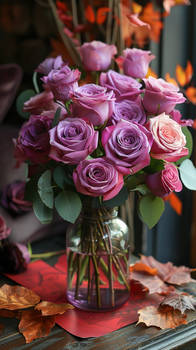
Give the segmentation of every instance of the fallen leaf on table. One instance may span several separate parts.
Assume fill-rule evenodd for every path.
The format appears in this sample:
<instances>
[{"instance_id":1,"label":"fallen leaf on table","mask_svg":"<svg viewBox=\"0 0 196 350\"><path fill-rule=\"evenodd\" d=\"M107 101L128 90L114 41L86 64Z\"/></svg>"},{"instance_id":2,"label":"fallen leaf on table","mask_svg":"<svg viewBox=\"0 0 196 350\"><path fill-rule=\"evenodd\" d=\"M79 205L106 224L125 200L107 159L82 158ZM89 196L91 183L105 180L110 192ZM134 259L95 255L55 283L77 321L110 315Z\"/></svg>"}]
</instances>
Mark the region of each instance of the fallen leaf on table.
<instances>
[{"instance_id":1,"label":"fallen leaf on table","mask_svg":"<svg viewBox=\"0 0 196 350\"><path fill-rule=\"evenodd\" d=\"M157 270L156 268L152 268L149 266L141 262L136 262L135 264L130 266L130 271L143 272L145 272L150 275L157 275Z\"/></svg>"},{"instance_id":2,"label":"fallen leaf on table","mask_svg":"<svg viewBox=\"0 0 196 350\"><path fill-rule=\"evenodd\" d=\"M183 314L186 310L195 310L196 300L192 295L189 295L185 293L171 293L171 295L168 295L161 303L161 305L168 305L178 310Z\"/></svg>"},{"instance_id":3,"label":"fallen leaf on table","mask_svg":"<svg viewBox=\"0 0 196 350\"><path fill-rule=\"evenodd\" d=\"M12 310L0 309L0 317L9 318L20 318L19 313L20 315L20 311L14 310Z\"/></svg>"},{"instance_id":4,"label":"fallen leaf on table","mask_svg":"<svg viewBox=\"0 0 196 350\"><path fill-rule=\"evenodd\" d=\"M175 310L169 306L165 306L157 309L157 307L153 306L148 306L138 311L139 317L137 324L142 323L143 323L147 326L155 326L162 329L175 328L180 325L182 324L186 324L187 323L186 319L186 315L182 314L179 310Z\"/></svg>"},{"instance_id":5,"label":"fallen leaf on table","mask_svg":"<svg viewBox=\"0 0 196 350\"><path fill-rule=\"evenodd\" d=\"M171 290L171 286L167 286L158 276L154 275L150 275L144 272L145 273L133 271L131 274L131 280L134 280L140 282L143 286L147 288L149 292L149 294L157 293L162 294L168 294ZM172 289L173 291L173 286Z\"/></svg>"},{"instance_id":6,"label":"fallen leaf on table","mask_svg":"<svg viewBox=\"0 0 196 350\"><path fill-rule=\"evenodd\" d=\"M45 301L43 301L36 305L35 310L37 310L41 311L42 315L43 316L47 316L61 314L65 313L66 311L70 309L74 309L74 306L70 305L72 304L66 303L56 304L56 303Z\"/></svg>"},{"instance_id":7,"label":"fallen leaf on table","mask_svg":"<svg viewBox=\"0 0 196 350\"><path fill-rule=\"evenodd\" d=\"M23 335L25 337L26 343L29 343L35 339L42 338L40 337L45 337L48 335L55 324L55 316L42 316L40 312L35 310L30 309L32 310L26 310L22 311L21 318L19 325L19 330Z\"/></svg>"},{"instance_id":8,"label":"fallen leaf on table","mask_svg":"<svg viewBox=\"0 0 196 350\"><path fill-rule=\"evenodd\" d=\"M40 302L40 297L35 293L31 290L23 287L21 286L13 286L5 284L0 288L0 309L4 309L13 310L27 308L31 307L35 305Z\"/></svg>"}]
</instances>

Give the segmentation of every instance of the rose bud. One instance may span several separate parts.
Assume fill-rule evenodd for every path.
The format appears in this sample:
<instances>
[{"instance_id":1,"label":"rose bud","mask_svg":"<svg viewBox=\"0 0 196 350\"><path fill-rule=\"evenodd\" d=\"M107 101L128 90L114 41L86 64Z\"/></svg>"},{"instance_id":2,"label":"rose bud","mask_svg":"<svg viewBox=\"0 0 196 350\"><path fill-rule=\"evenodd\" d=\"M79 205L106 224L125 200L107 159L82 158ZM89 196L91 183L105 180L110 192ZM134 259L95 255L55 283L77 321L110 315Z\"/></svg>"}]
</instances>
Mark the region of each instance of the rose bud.
<instances>
[{"instance_id":1,"label":"rose bud","mask_svg":"<svg viewBox=\"0 0 196 350\"><path fill-rule=\"evenodd\" d=\"M170 163L166 163L163 170L157 173L147 175L146 179L146 183L149 188L154 195L156 196L163 197L168 195L172 192L174 191L179 192L182 190L182 184L179 178L178 170L177 169L175 165Z\"/></svg>"},{"instance_id":2,"label":"rose bud","mask_svg":"<svg viewBox=\"0 0 196 350\"><path fill-rule=\"evenodd\" d=\"M33 205L29 202L24 200L25 186L25 182L21 181L16 181L10 184L9 184L3 189L1 199L1 205L12 214L15 215L20 215L31 210Z\"/></svg>"},{"instance_id":3,"label":"rose bud","mask_svg":"<svg viewBox=\"0 0 196 350\"><path fill-rule=\"evenodd\" d=\"M90 71L100 71L107 70L111 63L111 61L113 57L117 52L116 46L114 45L109 45L99 41L93 41L88 43L84 43L79 49L81 57L85 70Z\"/></svg>"},{"instance_id":4,"label":"rose bud","mask_svg":"<svg viewBox=\"0 0 196 350\"><path fill-rule=\"evenodd\" d=\"M63 61L61 56L57 56L56 58L49 58L45 59L42 63L41 62L35 71L42 74L47 75L49 74L52 69L57 70L61 68L65 65L66 65Z\"/></svg>"},{"instance_id":5,"label":"rose bud","mask_svg":"<svg viewBox=\"0 0 196 350\"><path fill-rule=\"evenodd\" d=\"M148 51L134 48L130 49L128 48L123 51L123 69L125 74L134 78L138 78L143 79L146 75L148 70L149 64L155 57L155 56L151 54L151 51Z\"/></svg>"}]
</instances>

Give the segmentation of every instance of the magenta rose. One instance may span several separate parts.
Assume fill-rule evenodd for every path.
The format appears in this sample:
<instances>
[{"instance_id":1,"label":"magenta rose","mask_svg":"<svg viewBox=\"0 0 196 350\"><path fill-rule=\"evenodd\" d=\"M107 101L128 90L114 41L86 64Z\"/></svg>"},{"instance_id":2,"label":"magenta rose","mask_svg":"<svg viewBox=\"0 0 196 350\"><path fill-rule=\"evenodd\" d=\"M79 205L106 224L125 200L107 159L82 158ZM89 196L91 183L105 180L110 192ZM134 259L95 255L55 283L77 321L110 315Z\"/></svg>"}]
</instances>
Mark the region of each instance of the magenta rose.
<instances>
[{"instance_id":1,"label":"magenta rose","mask_svg":"<svg viewBox=\"0 0 196 350\"><path fill-rule=\"evenodd\" d=\"M150 157L149 153L151 148L152 142L152 136L150 132L144 127L136 123L124 120L120 120L116 125L107 127L103 130L102 135L102 143L106 153L106 157L115 163L116 167L121 173L126 174L133 174L140 170L146 166L150 164Z\"/></svg>"},{"instance_id":2,"label":"magenta rose","mask_svg":"<svg viewBox=\"0 0 196 350\"><path fill-rule=\"evenodd\" d=\"M114 45L109 45L100 41L93 41L88 43L84 43L79 49L81 57L85 70L90 71L98 71L107 70L111 63L111 61L113 57L117 52L116 46Z\"/></svg>"},{"instance_id":3,"label":"magenta rose","mask_svg":"<svg viewBox=\"0 0 196 350\"><path fill-rule=\"evenodd\" d=\"M49 130L52 125L52 119L44 115L36 116L31 116L28 122L24 123L20 130L18 138L14 140L15 146L15 157L18 161L17 165L20 165L20 163L26 161L24 160L28 160L33 163L38 164L43 163L48 161L48 156L50 147L49 140Z\"/></svg>"},{"instance_id":4,"label":"magenta rose","mask_svg":"<svg viewBox=\"0 0 196 350\"><path fill-rule=\"evenodd\" d=\"M114 91L117 102L120 99L127 99L134 100L138 98L138 97L142 92L141 88L142 86L138 81L132 78L116 72L112 70L109 70L109 71L105 73L101 73L100 78L100 85L106 87L110 92L110 90Z\"/></svg>"},{"instance_id":5,"label":"magenta rose","mask_svg":"<svg viewBox=\"0 0 196 350\"><path fill-rule=\"evenodd\" d=\"M175 162L180 158L188 154L188 149L185 147L186 143L186 138L182 131L181 126L167 115L164 112L160 115L149 119L146 125L147 129L152 133L153 139L153 144L151 150L151 155L153 158L166 160L167 161Z\"/></svg>"},{"instance_id":6,"label":"magenta rose","mask_svg":"<svg viewBox=\"0 0 196 350\"><path fill-rule=\"evenodd\" d=\"M183 95L183 94L179 92L179 88L171 83L167 83L164 79L161 78L157 79L151 76L147 79L145 79L145 91L143 99L143 105L146 111L150 114L160 114L164 112L168 114L175 108L176 104L178 104L183 103L186 99Z\"/></svg>"},{"instance_id":7,"label":"magenta rose","mask_svg":"<svg viewBox=\"0 0 196 350\"><path fill-rule=\"evenodd\" d=\"M154 195L156 196L163 197L170 194L170 193L174 191L179 192L182 190L182 184L179 178L178 170L177 169L175 165L170 163L166 163L163 170L159 172L152 174L147 175L146 179L146 183L149 188Z\"/></svg>"},{"instance_id":8,"label":"magenta rose","mask_svg":"<svg viewBox=\"0 0 196 350\"><path fill-rule=\"evenodd\" d=\"M73 174L73 178L77 191L83 194L94 197L103 196L103 200L108 200L116 196L119 192L123 186L124 182L123 181L123 175L117 171L112 163L103 157L104 158L97 158L80 162Z\"/></svg>"},{"instance_id":9,"label":"magenta rose","mask_svg":"<svg viewBox=\"0 0 196 350\"><path fill-rule=\"evenodd\" d=\"M48 75L51 70L57 70L61 68L65 65L64 61L63 61L61 56L57 56L56 58L48 58L41 62L35 71L45 75Z\"/></svg>"},{"instance_id":10,"label":"magenta rose","mask_svg":"<svg viewBox=\"0 0 196 350\"><path fill-rule=\"evenodd\" d=\"M146 120L146 115L140 101L136 102L137 101L125 100L122 100L115 102L114 111L112 116L110 120L113 124L115 124L122 119L125 120L136 122L141 125L145 124Z\"/></svg>"},{"instance_id":11,"label":"magenta rose","mask_svg":"<svg viewBox=\"0 0 196 350\"><path fill-rule=\"evenodd\" d=\"M5 222L5 221L1 215L0 216L0 241L6 239L9 235L11 231L11 229L7 227L6 223Z\"/></svg>"},{"instance_id":12,"label":"magenta rose","mask_svg":"<svg viewBox=\"0 0 196 350\"><path fill-rule=\"evenodd\" d=\"M82 160L83 160L89 155L97 148L98 140L98 132L94 130L93 125L79 118L67 118L60 122L59 122L57 126L50 130L50 141L51 147L49 157L57 161L62 162L66 164L78 164Z\"/></svg>"},{"instance_id":13,"label":"magenta rose","mask_svg":"<svg viewBox=\"0 0 196 350\"><path fill-rule=\"evenodd\" d=\"M80 73L79 69L71 70L68 65L64 65L62 68L58 69L54 69L50 71L48 75L43 77L42 79L44 83L44 87L52 91L54 96L56 100L63 101L68 100L70 97L70 93L74 91L78 86L78 81L80 77Z\"/></svg>"},{"instance_id":14,"label":"magenta rose","mask_svg":"<svg viewBox=\"0 0 196 350\"><path fill-rule=\"evenodd\" d=\"M32 204L24 199L25 187L25 182L21 181L16 181L10 184L9 184L3 188L0 202L2 206L12 214L17 215L23 214L26 212L30 211L32 208Z\"/></svg>"},{"instance_id":15,"label":"magenta rose","mask_svg":"<svg viewBox=\"0 0 196 350\"><path fill-rule=\"evenodd\" d=\"M130 49L128 48L123 51L123 69L125 74L134 78L138 78L143 79L146 75L148 70L149 64L155 57L155 56L151 54L151 51L148 51L134 48Z\"/></svg>"},{"instance_id":16,"label":"magenta rose","mask_svg":"<svg viewBox=\"0 0 196 350\"><path fill-rule=\"evenodd\" d=\"M113 112L114 108L114 104L115 98L113 92L111 91L107 93L106 91L107 89L101 86L94 84L87 84L77 88L72 95L73 104L72 107L73 115L77 115L86 119L90 121L93 125L97 126L105 123L111 116Z\"/></svg>"}]
</instances>

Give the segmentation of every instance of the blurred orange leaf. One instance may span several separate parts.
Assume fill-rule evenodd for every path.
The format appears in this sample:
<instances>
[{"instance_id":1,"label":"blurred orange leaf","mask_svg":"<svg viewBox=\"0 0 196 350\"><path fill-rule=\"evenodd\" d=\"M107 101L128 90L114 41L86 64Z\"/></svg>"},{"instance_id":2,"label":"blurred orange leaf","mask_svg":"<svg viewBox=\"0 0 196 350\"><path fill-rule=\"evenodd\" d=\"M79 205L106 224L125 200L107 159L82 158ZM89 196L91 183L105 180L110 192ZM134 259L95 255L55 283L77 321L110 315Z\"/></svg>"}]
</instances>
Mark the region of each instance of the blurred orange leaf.
<instances>
[{"instance_id":1,"label":"blurred orange leaf","mask_svg":"<svg viewBox=\"0 0 196 350\"><path fill-rule=\"evenodd\" d=\"M55 324L55 316L42 316L41 313L35 310L25 310L22 312L21 319L19 325L19 330L23 335L25 337L26 343L29 343L35 339L43 337L45 337L48 335Z\"/></svg>"},{"instance_id":2,"label":"blurred orange leaf","mask_svg":"<svg viewBox=\"0 0 196 350\"><path fill-rule=\"evenodd\" d=\"M88 5L85 9L85 16L87 20L91 23L95 23L95 14L93 9L91 5Z\"/></svg>"},{"instance_id":3,"label":"blurred orange leaf","mask_svg":"<svg viewBox=\"0 0 196 350\"><path fill-rule=\"evenodd\" d=\"M137 3L133 1L132 0L132 5L131 3L133 13L136 14L138 14L142 11L143 7Z\"/></svg>"},{"instance_id":4,"label":"blurred orange leaf","mask_svg":"<svg viewBox=\"0 0 196 350\"><path fill-rule=\"evenodd\" d=\"M186 75L185 71L182 67L181 65L177 64L176 69L176 77L180 85L182 86L186 85Z\"/></svg>"},{"instance_id":5,"label":"blurred orange leaf","mask_svg":"<svg viewBox=\"0 0 196 350\"><path fill-rule=\"evenodd\" d=\"M155 326L162 329L175 328L178 326L182 324L186 324L187 323L186 319L186 315L180 313L180 311L174 309L167 306L157 309L157 307L153 306L148 306L138 311L139 317L138 323L143 323L147 326Z\"/></svg>"},{"instance_id":6,"label":"blurred orange leaf","mask_svg":"<svg viewBox=\"0 0 196 350\"><path fill-rule=\"evenodd\" d=\"M64 2L60 1L57 0L56 3L57 8L62 11L65 12L67 11L67 6Z\"/></svg>"},{"instance_id":7,"label":"blurred orange leaf","mask_svg":"<svg viewBox=\"0 0 196 350\"><path fill-rule=\"evenodd\" d=\"M70 309L74 309L74 306L70 305L72 304L66 303L56 304L56 303L45 301L43 301L36 305L35 310L37 310L41 311L43 317L44 316L50 316L60 314L66 313L65 312Z\"/></svg>"},{"instance_id":8,"label":"blurred orange leaf","mask_svg":"<svg viewBox=\"0 0 196 350\"><path fill-rule=\"evenodd\" d=\"M196 104L196 87L191 86L187 88L185 92L188 99L194 104Z\"/></svg>"},{"instance_id":9,"label":"blurred orange leaf","mask_svg":"<svg viewBox=\"0 0 196 350\"><path fill-rule=\"evenodd\" d=\"M185 70L186 76L187 85L191 80L193 75L193 69L192 65L190 61L187 61L187 65Z\"/></svg>"},{"instance_id":10,"label":"blurred orange leaf","mask_svg":"<svg viewBox=\"0 0 196 350\"><path fill-rule=\"evenodd\" d=\"M177 196L174 192L170 193L165 199L168 200L171 206L179 216L180 215L182 214L182 202Z\"/></svg>"},{"instance_id":11,"label":"blurred orange leaf","mask_svg":"<svg viewBox=\"0 0 196 350\"><path fill-rule=\"evenodd\" d=\"M13 286L5 284L0 288L0 309L3 309L14 310L26 308L36 305L40 301L40 297L35 293L31 290L28 289L21 286Z\"/></svg>"},{"instance_id":12,"label":"blurred orange leaf","mask_svg":"<svg viewBox=\"0 0 196 350\"><path fill-rule=\"evenodd\" d=\"M145 272L150 275L157 275L157 270L156 268L152 268L145 264L141 262L136 262L135 264L130 266L130 271Z\"/></svg>"},{"instance_id":13,"label":"blurred orange leaf","mask_svg":"<svg viewBox=\"0 0 196 350\"><path fill-rule=\"evenodd\" d=\"M98 9L96 18L96 22L99 24L103 24L105 21L107 13L111 11L111 9L107 7L102 7Z\"/></svg>"},{"instance_id":14,"label":"blurred orange leaf","mask_svg":"<svg viewBox=\"0 0 196 350\"><path fill-rule=\"evenodd\" d=\"M165 76L165 80L169 83L174 84L172 85L178 86L178 85L177 81L173 78L171 77L169 73L166 73Z\"/></svg>"},{"instance_id":15,"label":"blurred orange leaf","mask_svg":"<svg viewBox=\"0 0 196 350\"><path fill-rule=\"evenodd\" d=\"M150 68L152 67L149 67L148 70L146 77L147 79L150 75L151 76L155 78L158 78L157 74Z\"/></svg>"},{"instance_id":16,"label":"blurred orange leaf","mask_svg":"<svg viewBox=\"0 0 196 350\"><path fill-rule=\"evenodd\" d=\"M159 11L155 11L152 3L148 3L144 8L141 15L139 16L140 20L147 23L151 26L151 30L147 30L149 31L149 37L153 40L157 42L159 41L160 34L162 27L163 29L163 24L161 20L161 15ZM145 30L142 28L140 28L140 30Z\"/></svg>"}]
</instances>

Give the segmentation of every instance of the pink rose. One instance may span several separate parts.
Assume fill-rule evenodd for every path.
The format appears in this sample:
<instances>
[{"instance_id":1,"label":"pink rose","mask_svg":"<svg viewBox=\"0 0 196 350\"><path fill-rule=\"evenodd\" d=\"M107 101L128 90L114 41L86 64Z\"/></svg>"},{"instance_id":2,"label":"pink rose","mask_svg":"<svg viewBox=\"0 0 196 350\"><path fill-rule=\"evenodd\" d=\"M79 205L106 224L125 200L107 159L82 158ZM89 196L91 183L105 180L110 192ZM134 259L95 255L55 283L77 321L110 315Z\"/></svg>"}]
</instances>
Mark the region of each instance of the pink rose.
<instances>
[{"instance_id":1,"label":"pink rose","mask_svg":"<svg viewBox=\"0 0 196 350\"><path fill-rule=\"evenodd\" d=\"M93 125L85 121L80 118L66 118L66 119L58 123L58 125L49 131L50 135L50 141L51 147L49 157L57 161L62 162L66 164L78 164L82 160L83 160L89 155L97 148L98 140L98 132L94 130Z\"/></svg>"},{"instance_id":2,"label":"pink rose","mask_svg":"<svg viewBox=\"0 0 196 350\"><path fill-rule=\"evenodd\" d=\"M7 227L7 226L2 216L0 216L0 241L7 238L9 235L11 231L11 229Z\"/></svg>"},{"instance_id":3,"label":"pink rose","mask_svg":"<svg viewBox=\"0 0 196 350\"><path fill-rule=\"evenodd\" d=\"M128 99L132 100L136 100L138 97L143 91L141 90L142 84L141 84L136 80L132 78L122 74L116 72L112 70L109 70L109 71L105 73L101 73L100 78L100 85L105 87L110 91L112 90L115 94L116 100Z\"/></svg>"},{"instance_id":4,"label":"pink rose","mask_svg":"<svg viewBox=\"0 0 196 350\"><path fill-rule=\"evenodd\" d=\"M125 120L120 120L116 125L107 127L103 130L102 135L102 144L105 150L106 156L109 159L113 162L118 170L123 174L133 174L140 170L146 166L150 164L150 152L152 141L152 136L150 132L144 127L136 123Z\"/></svg>"},{"instance_id":5,"label":"pink rose","mask_svg":"<svg viewBox=\"0 0 196 350\"><path fill-rule=\"evenodd\" d=\"M114 104L115 98L113 92L114 91L106 92L107 89L101 86L94 84L87 84L77 88L73 93L72 96L73 103L72 108L73 115L77 115L90 121L95 126L103 124L110 118L113 112L114 108Z\"/></svg>"},{"instance_id":6,"label":"pink rose","mask_svg":"<svg viewBox=\"0 0 196 350\"><path fill-rule=\"evenodd\" d=\"M154 195L156 196L163 197L170 194L170 193L174 191L179 192L182 190L182 184L179 178L178 170L177 169L175 165L170 163L166 163L163 170L157 173L147 175L146 179L146 183L149 188Z\"/></svg>"},{"instance_id":7,"label":"pink rose","mask_svg":"<svg viewBox=\"0 0 196 350\"><path fill-rule=\"evenodd\" d=\"M193 120L191 119L181 119L182 117L181 113L179 113L181 112L177 110L173 110L170 114L170 115L172 118L174 120L180 124L182 126L190 126L190 128L193 124Z\"/></svg>"},{"instance_id":8,"label":"pink rose","mask_svg":"<svg viewBox=\"0 0 196 350\"><path fill-rule=\"evenodd\" d=\"M149 78L144 80L145 82L145 91L143 99L143 105L146 111L150 114L160 114L164 112L168 114L175 108L176 104L178 104L183 103L186 99L183 95L183 94L179 92L179 88L176 86L170 83L168 83L164 80L160 78L158 79L155 78L150 76Z\"/></svg>"},{"instance_id":9,"label":"pink rose","mask_svg":"<svg viewBox=\"0 0 196 350\"><path fill-rule=\"evenodd\" d=\"M81 57L85 70L90 71L100 71L108 69L111 63L111 60L113 57L117 52L116 46L114 45L109 45L99 41L93 41L89 43L84 43L79 49Z\"/></svg>"},{"instance_id":10,"label":"pink rose","mask_svg":"<svg viewBox=\"0 0 196 350\"><path fill-rule=\"evenodd\" d=\"M50 71L48 75L43 77L42 79L44 83L44 87L52 91L54 96L56 100L63 101L63 102L69 99L70 97L70 93L74 91L78 86L78 81L80 77L80 72L78 69L72 70L67 66L69 65L64 65L62 68L58 69L54 69Z\"/></svg>"},{"instance_id":11,"label":"pink rose","mask_svg":"<svg viewBox=\"0 0 196 350\"><path fill-rule=\"evenodd\" d=\"M146 125L147 129L152 133L153 139L153 144L151 150L151 154L153 158L166 160L167 161L175 162L180 158L188 154L188 149L185 147L186 143L186 138L182 131L181 126L167 115L163 113L155 117L150 118Z\"/></svg>"},{"instance_id":12,"label":"pink rose","mask_svg":"<svg viewBox=\"0 0 196 350\"><path fill-rule=\"evenodd\" d=\"M123 186L124 182L123 181L123 175L117 171L112 163L103 157L104 158L97 158L80 162L73 174L73 178L77 191L83 194L94 197L103 196L103 200L108 200L116 196L119 192Z\"/></svg>"},{"instance_id":13,"label":"pink rose","mask_svg":"<svg viewBox=\"0 0 196 350\"><path fill-rule=\"evenodd\" d=\"M151 51L149 51L138 49L135 48L131 49L128 48L123 51L123 69L125 74L134 78L138 78L143 79L146 75L148 70L149 64L155 57L155 56L151 54Z\"/></svg>"},{"instance_id":14,"label":"pink rose","mask_svg":"<svg viewBox=\"0 0 196 350\"><path fill-rule=\"evenodd\" d=\"M48 75L50 71L54 69L55 70L62 68L65 64L63 61L61 56L57 56L56 58L49 58L45 59L42 63L41 62L35 71L45 75Z\"/></svg>"}]
</instances>

